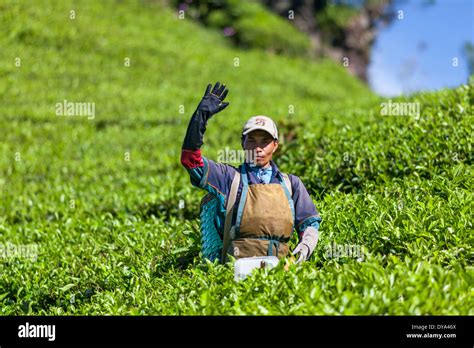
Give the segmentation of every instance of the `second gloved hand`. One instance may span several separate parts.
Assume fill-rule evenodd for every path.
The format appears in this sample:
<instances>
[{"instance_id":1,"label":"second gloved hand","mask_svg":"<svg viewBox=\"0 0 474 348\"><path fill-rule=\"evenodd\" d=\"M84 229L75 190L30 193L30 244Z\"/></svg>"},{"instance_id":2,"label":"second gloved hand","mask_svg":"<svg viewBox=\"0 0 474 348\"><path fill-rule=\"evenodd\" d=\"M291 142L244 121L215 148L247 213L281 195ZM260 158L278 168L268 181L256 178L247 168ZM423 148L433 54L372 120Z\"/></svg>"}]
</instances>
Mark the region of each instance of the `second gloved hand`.
<instances>
[{"instance_id":1,"label":"second gloved hand","mask_svg":"<svg viewBox=\"0 0 474 348\"><path fill-rule=\"evenodd\" d=\"M295 263L299 263L306 260L308 257L309 252L309 248L306 244L302 243L299 243L293 251L292 254L298 256L298 258Z\"/></svg>"},{"instance_id":2,"label":"second gloved hand","mask_svg":"<svg viewBox=\"0 0 474 348\"><path fill-rule=\"evenodd\" d=\"M303 237L301 241L292 252L293 255L299 255L298 260L297 258L296 264L306 260L310 257L316 246L318 241L318 231L315 227L309 226L304 232Z\"/></svg>"}]
</instances>

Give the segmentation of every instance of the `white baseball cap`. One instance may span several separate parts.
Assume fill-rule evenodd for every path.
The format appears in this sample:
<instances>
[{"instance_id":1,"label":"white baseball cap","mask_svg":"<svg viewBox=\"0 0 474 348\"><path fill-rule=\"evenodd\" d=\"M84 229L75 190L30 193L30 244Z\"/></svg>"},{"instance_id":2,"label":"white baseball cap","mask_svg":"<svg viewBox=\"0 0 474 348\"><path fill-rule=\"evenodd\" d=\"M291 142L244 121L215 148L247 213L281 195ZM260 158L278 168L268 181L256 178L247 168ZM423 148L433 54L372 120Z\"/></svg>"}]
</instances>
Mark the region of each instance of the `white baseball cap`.
<instances>
[{"instance_id":1,"label":"white baseball cap","mask_svg":"<svg viewBox=\"0 0 474 348\"><path fill-rule=\"evenodd\" d=\"M262 115L258 115L250 118L245 124L242 132L242 136L244 136L251 132L255 130L263 130L269 133L274 139L278 139L278 132L277 127L275 123L272 119L267 116Z\"/></svg>"}]
</instances>

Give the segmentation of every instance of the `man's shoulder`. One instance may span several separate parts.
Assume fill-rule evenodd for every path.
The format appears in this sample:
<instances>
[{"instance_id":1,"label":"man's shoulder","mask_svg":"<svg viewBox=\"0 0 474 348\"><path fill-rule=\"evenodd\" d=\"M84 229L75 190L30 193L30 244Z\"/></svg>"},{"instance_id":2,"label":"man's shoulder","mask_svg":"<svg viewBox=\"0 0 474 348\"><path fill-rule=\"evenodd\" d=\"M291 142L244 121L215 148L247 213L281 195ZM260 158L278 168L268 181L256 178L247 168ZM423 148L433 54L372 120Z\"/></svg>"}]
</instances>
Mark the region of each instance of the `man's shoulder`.
<instances>
[{"instance_id":1,"label":"man's shoulder","mask_svg":"<svg viewBox=\"0 0 474 348\"><path fill-rule=\"evenodd\" d=\"M235 166L227 163L219 162L212 160L208 158L204 157L207 162L208 165L211 169L212 175L219 177L227 181L233 179L236 173L240 172L240 165L239 167L235 167Z\"/></svg>"},{"instance_id":2,"label":"man's shoulder","mask_svg":"<svg viewBox=\"0 0 474 348\"><path fill-rule=\"evenodd\" d=\"M287 173L288 176L291 183L293 187L299 187L301 182L302 182L298 175L294 175L296 174Z\"/></svg>"},{"instance_id":3,"label":"man's shoulder","mask_svg":"<svg viewBox=\"0 0 474 348\"><path fill-rule=\"evenodd\" d=\"M241 169L241 165L240 165L237 167L231 164L224 163L220 163L223 165L227 167L227 171L230 176L233 177L234 177L235 174L240 173Z\"/></svg>"},{"instance_id":4,"label":"man's shoulder","mask_svg":"<svg viewBox=\"0 0 474 348\"><path fill-rule=\"evenodd\" d=\"M297 192L300 192L306 190L306 187L300 177L294 174L288 173L288 175L292 188L293 194Z\"/></svg>"}]
</instances>

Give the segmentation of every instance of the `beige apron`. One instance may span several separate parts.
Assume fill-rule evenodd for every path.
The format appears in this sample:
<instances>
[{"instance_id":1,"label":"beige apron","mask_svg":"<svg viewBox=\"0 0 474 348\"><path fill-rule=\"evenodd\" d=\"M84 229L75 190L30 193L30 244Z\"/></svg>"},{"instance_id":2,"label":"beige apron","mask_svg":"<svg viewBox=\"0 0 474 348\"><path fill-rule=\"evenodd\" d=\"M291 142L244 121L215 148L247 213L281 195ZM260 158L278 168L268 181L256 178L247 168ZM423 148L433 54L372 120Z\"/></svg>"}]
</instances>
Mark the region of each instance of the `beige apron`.
<instances>
[{"instance_id":1,"label":"beige apron","mask_svg":"<svg viewBox=\"0 0 474 348\"><path fill-rule=\"evenodd\" d=\"M226 252L237 259L245 257L260 256L276 256L283 259L288 253L289 249L288 244L293 230L294 220L294 205L287 187L284 182L283 178L279 176L280 183L260 184L248 185L248 180L245 165L242 165L241 173L242 183L242 192L237 211L236 223L231 230L231 241Z\"/></svg>"}]
</instances>

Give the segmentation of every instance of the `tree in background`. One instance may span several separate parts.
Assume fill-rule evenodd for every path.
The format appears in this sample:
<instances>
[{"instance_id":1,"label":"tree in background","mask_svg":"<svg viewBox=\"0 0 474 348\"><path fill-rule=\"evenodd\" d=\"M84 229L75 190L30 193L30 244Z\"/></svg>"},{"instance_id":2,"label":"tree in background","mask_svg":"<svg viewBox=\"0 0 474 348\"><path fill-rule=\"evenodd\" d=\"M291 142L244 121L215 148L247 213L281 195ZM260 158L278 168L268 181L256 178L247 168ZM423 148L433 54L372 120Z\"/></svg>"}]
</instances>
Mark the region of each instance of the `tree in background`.
<instances>
[{"instance_id":1,"label":"tree in background","mask_svg":"<svg viewBox=\"0 0 474 348\"><path fill-rule=\"evenodd\" d=\"M466 42L463 48L463 52L466 57L467 63L469 77L470 76L474 74L474 44L470 42Z\"/></svg>"},{"instance_id":2,"label":"tree in background","mask_svg":"<svg viewBox=\"0 0 474 348\"><path fill-rule=\"evenodd\" d=\"M344 64L353 74L366 81L371 48L381 23L388 24L394 17L394 9L391 5L393 0L262 0L208 0L198 1L188 0L184 1L174 0L174 4L178 9L207 26L219 29L236 44L243 48L259 48L280 54L303 55L314 57L328 57Z\"/></svg>"},{"instance_id":3,"label":"tree in background","mask_svg":"<svg viewBox=\"0 0 474 348\"><path fill-rule=\"evenodd\" d=\"M265 5L283 16L291 10L295 11L295 25L310 36L313 49L317 56L329 57L336 61L344 63L352 73L367 82L367 70L370 60L370 51L381 24L389 24L396 14L392 6L393 0L279 0L275 1L265 0Z\"/></svg>"}]
</instances>

